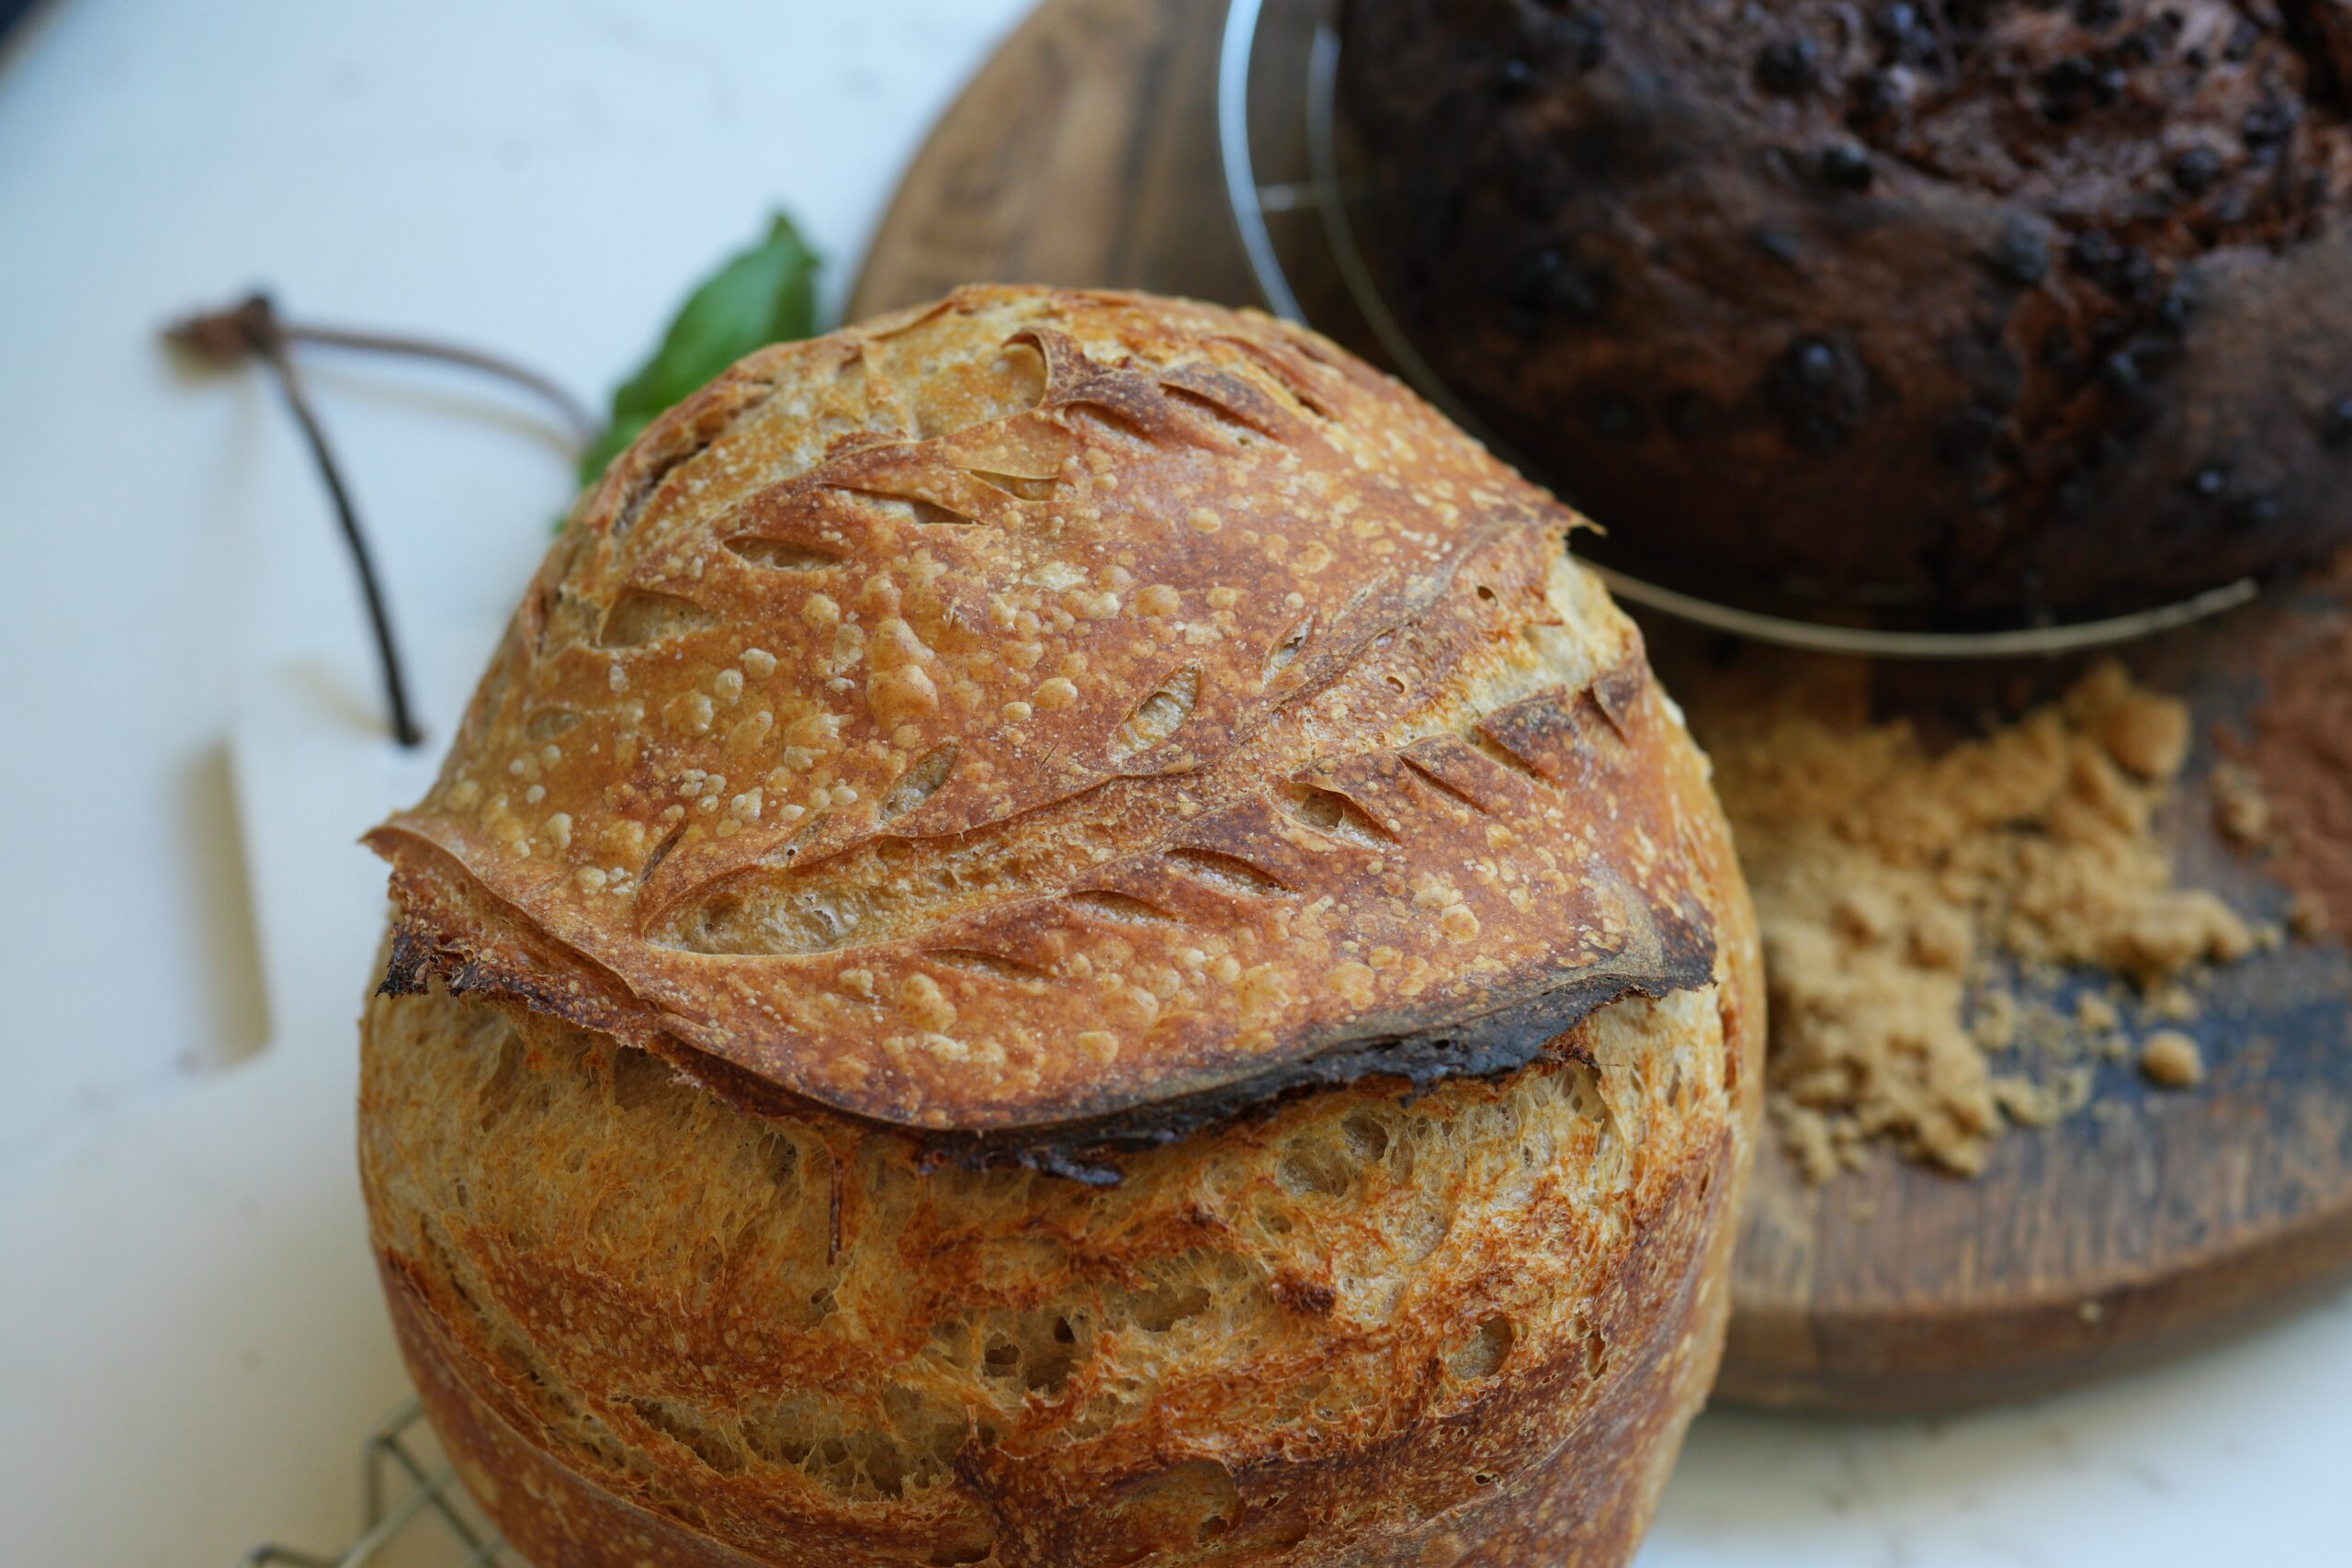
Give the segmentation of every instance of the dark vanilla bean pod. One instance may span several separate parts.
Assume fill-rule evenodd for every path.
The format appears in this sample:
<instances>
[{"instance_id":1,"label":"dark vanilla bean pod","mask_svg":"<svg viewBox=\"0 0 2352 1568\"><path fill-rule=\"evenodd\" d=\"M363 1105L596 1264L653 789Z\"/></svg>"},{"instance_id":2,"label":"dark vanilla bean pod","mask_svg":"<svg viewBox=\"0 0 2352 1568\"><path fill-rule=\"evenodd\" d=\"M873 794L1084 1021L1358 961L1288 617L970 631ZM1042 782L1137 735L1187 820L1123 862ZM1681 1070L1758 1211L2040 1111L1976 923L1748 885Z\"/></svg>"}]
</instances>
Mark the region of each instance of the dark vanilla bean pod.
<instances>
[{"instance_id":1,"label":"dark vanilla bean pod","mask_svg":"<svg viewBox=\"0 0 2352 1568\"><path fill-rule=\"evenodd\" d=\"M372 557L348 492L325 436L281 339L273 333L257 341L257 350L277 373L286 399L301 427L328 491L354 562L377 647L393 734L402 748L414 748L424 738L410 707L402 663Z\"/></svg>"},{"instance_id":2,"label":"dark vanilla bean pod","mask_svg":"<svg viewBox=\"0 0 2352 1568\"><path fill-rule=\"evenodd\" d=\"M503 356L462 344L416 335L284 320L265 295L255 295L230 309L195 315L166 329L166 339L198 356L221 365L236 364L254 349L254 333L266 327L281 344L334 347L427 360L477 370L525 389L546 403L574 446L584 446L598 434L602 423L588 408L553 378Z\"/></svg>"},{"instance_id":3,"label":"dark vanilla bean pod","mask_svg":"<svg viewBox=\"0 0 2352 1568\"><path fill-rule=\"evenodd\" d=\"M585 446L598 433L602 422L570 392L550 378L501 356L458 344L406 334L360 331L310 322L295 323L277 321L278 335L285 343L344 348L430 360L467 367L501 378L538 397L557 417L566 436L574 447Z\"/></svg>"},{"instance_id":4,"label":"dark vanilla bean pod","mask_svg":"<svg viewBox=\"0 0 2352 1568\"><path fill-rule=\"evenodd\" d=\"M424 739L410 705L403 668L377 571L353 502L325 434L286 349L286 335L266 296L255 294L232 310L197 316L166 329L165 338L174 344L216 363L232 363L248 355L258 356L272 368L317 464L353 559L375 639L393 736L402 747L413 748Z\"/></svg>"},{"instance_id":5,"label":"dark vanilla bean pod","mask_svg":"<svg viewBox=\"0 0 2352 1568\"><path fill-rule=\"evenodd\" d=\"M271 365L312 449L353 555L377 641L394 730L405 747L419 739L387 610L350 495L288 351L293 344L386 354L453 365L494 377L532 393L550 410L577 451L580 483L592 484L609 461L660 414L745 355L774 342L808 337L814 330L816 259L788 219L777 213L759 243L733 256L687 298L652 357L615 392L610 422L593 412L553 379L496 354L434 338L284 320L259 292L228 309L194 315L165 329L166 342L196 357L226 367L258 355Z\"/></svg>"}]
</instances>

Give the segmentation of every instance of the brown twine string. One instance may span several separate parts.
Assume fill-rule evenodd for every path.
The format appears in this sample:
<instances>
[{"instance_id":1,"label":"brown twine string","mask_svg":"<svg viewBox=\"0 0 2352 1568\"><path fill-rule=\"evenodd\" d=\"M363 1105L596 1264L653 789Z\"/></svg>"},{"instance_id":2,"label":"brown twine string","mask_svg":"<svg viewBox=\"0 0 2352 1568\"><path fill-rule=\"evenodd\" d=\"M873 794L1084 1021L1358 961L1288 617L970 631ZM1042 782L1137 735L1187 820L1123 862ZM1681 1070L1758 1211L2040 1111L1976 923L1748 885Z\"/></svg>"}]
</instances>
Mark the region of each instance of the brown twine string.
<instances>
[{"instance_id":1,"label":"brown twine string","mask_svg":"<svg viewBox=\"0 0 2352 1568\"><path fill-rule=\"evenodd\" d=\"M288 348L293 343L380 353L452 364L497 377L531 392L547 402L576 446L585 446L597 430L594 415L553 380L502 357L467 347L413 336L285 321L266 294L255 293L232 308L191 316L166 328L164 336L173 345L212 365L230 366L257 357L271 369L313 456L353 561L374 637L393 736L403 748L413 748L424 739L410 703L406 676L381 585L351 493Z\"/></svg>"}]
</instances>

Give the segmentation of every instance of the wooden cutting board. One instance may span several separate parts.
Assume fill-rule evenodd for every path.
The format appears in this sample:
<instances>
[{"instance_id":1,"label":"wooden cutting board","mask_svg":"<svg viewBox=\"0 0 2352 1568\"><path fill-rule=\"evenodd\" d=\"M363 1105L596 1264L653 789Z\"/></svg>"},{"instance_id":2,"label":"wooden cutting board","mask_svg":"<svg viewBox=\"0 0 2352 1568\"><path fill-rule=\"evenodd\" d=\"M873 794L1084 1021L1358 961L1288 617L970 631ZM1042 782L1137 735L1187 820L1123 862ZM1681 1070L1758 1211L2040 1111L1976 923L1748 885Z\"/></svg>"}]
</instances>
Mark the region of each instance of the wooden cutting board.
<instances>
[{"instance_id":1,"label":"wooden cutting board","mask_svg":"<svg viewBox=\"0 0 2352 1568\"><path fill-rule=\"evenodd\" d=\"M2218 972L2195 1022L2211 1076L2189 1092L2151 1089L2126 1061L2102 1066L2091 1110L2046 1128L2007 1135L1980 1179L1964 1182L1887 1155L1863 1171L1813 1187L1776 1145L1761 1150L1735 1278L1735 1318L1717 1393L1732 1400L1849 1411L1930 1411L2018 1398L2180 1353L2293 1307L2352 1271L2352 960L2340 944L2294 943ZM1238 303L1261 303L1224 194L1214 114L1223 0L1046 0L974 80L916 157L877 234L850 304L853 317L928 299L963 282L989 280L1127 286ZM2199 741L2164 829L2185 883L2211 887L2249 915L2277 918L2286 892L2216 837L2209 785L2215 730L2238 728L2260 694L2265 650L2352 618L2338 591L2317 585L2130 650L2135 673L2192 705ZM2016 663L1959 669L1872 668L1889 707L2054 683L2065 670ZM1363 350L1347 320L1317 322ZM1662 650L1683 632L1660 624L1651 633Z\"/></svg>"}]
</instances>

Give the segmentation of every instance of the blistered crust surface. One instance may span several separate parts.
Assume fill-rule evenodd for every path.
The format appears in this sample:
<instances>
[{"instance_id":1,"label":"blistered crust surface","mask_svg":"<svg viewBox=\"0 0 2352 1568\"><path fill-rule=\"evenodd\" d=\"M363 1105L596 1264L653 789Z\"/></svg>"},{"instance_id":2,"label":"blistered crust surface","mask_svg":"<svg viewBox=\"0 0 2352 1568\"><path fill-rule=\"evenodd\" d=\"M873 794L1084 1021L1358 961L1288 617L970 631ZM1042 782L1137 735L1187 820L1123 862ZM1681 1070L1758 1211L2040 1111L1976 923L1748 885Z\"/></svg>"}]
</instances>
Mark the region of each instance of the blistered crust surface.
<instances>
[{"instance_id":1,"label":"blistered crust surface","mask_svg":"<svg viewBox=\"0 0 2352 1568\"><path fill-rule=\"evenodd\" d=\"M1321 341L1252 314L1129 297L989 288L847 333L755 355L655 425L588 496L526 595L432 794L375 832L401 908L393 989L437 977L650 1047L739 1102L780 1091L884 1122L978 1133L1096 1122L1148 1105L1210 1112L1295 1085L1387 1069L1426 1077L1512 1067L1607 1001L1707 983L1714 953L1691 850L1704 790L1687 780L1688 739L1651 686L1633 629L1560 552L1571 516L1393 385Z\"/></svg>"},{"instance_id":2,"label":"blistered crust surface","mask_svg":"<svg viewBox=\"0 0 2352 1568\"><path fill-rule=\"evenodd\" d=\"M460 1474L529 1561L583 1568L765 1563L779 1568L989 1563L1027 1568L1410 1568L1431 1563L1598 1568L1627 1560L1713 1369L1728 1298L1726 1265L1758 1081L1752 943L1725 942L1720 986L1602 1009L1535 1065L1494 1083L1452 1081L1404 1104L1386 1083L1340 1087L1131 1157L1125 1183L1100 1192L1017 1171L929 1168L922 1138L817 1111L747 1116L680 1082L641 1051L446 992L374 1000L364 1020L359 1156L378 1258L407 1361ZM1725 892L1725 927L1744 925L1736 892Z\"/></svg>"}]
</instances>

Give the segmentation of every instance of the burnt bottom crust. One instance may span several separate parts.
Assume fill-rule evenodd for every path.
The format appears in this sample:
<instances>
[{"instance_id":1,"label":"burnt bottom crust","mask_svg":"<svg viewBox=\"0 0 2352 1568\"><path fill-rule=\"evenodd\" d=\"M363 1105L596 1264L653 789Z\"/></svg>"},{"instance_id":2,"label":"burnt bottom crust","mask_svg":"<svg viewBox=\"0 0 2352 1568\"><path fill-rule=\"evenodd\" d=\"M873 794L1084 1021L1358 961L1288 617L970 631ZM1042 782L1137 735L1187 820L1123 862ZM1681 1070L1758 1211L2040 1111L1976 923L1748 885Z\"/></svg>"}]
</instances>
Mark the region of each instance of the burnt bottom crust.
<instances>
[{"instance_id":1,"label":"burnt bottom crust","mask_svg":"<svg viewBox=\"0 0 2352 1568\"><path fill-rule=\"evenodd\" d=\"M718 1103L639 1051L443 991L372 1001L365 1022L361 1156L378 1258L405 1358L467 1483L517 1547L542 1568L848 1564L1607 1564L1629 1558L1718 1357L1726 1310L1731 1215L1747 1149L1758 1031L1740 946L1724 985L1604 1009L1506 1079L1446 1083L1404 1104L1400 1082L1366 1079L1132 1158L1107 1191L1020 1170L927 1169L917 1140L827 1114L758 1117Z\"/></svg>"}]
</instances>

